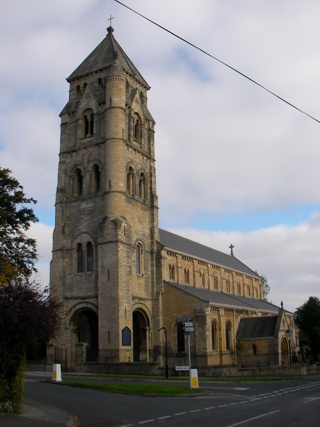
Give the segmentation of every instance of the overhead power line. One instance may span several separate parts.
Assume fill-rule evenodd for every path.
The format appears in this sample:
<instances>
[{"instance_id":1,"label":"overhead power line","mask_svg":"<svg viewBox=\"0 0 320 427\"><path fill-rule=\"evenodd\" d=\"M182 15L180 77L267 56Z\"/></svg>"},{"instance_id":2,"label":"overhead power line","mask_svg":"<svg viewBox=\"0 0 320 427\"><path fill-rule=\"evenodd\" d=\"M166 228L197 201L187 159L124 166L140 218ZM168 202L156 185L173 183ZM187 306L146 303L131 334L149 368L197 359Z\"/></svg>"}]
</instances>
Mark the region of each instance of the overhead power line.
<instances>
[{"instance_id":1,"label":"overhead power line","mask_svg":"<svg viewBox=\"0 0 320 427\"><path fill-rule=\"evenodd\" d=\"M145 16L128 6L124 4L118 0L113 0L121 5L130 10L144 19L150 22L165 31L177 38L208 56L217 61L248 80L261 88L288 105L303 114L307 116L320 124L320 120L317 119L280 96L240 71L221 60L207 52L201 48L197 46L180 36Z\"/></svg>"}]
</instances>

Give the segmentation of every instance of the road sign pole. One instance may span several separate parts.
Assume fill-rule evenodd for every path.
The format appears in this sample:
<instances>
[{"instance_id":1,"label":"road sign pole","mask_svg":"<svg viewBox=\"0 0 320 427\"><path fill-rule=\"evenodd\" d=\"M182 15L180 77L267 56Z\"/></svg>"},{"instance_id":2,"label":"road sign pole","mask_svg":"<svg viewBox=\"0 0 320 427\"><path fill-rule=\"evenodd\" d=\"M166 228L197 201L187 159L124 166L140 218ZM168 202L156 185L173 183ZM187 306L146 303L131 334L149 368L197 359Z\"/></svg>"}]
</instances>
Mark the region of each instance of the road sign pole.
<instances>
[{"instance_id":1,"label":"road sign pole","mask_svg":"<svg viewBox=\"0 0 320 427\"><path fill-rule=\"evenodd\" d=\"M191 387L191 355L190 336L192 335L188 334L188 352L189 368L189 375L190 389Z\"/></svg>"}]
</instances>

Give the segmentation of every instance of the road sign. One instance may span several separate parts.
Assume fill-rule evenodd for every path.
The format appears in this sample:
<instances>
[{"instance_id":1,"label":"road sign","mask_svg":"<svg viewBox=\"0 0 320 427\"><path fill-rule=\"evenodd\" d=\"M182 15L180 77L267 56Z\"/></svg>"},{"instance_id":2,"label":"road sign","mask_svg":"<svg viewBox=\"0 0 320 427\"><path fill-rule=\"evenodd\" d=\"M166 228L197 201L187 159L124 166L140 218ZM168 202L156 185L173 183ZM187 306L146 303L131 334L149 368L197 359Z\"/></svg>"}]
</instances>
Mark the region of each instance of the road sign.
<instances>
[{"instance_id":1,"label":"road sign","mask_svg":"<svg viewBox=\"0 0 320 427\"><path fill-rule=\"evenodd\" d=\"M182 366L178 365L180 366L175 366L175 370L178 371L187 371L189 370L189 366Z\"/></svg>"},{"instance_id":2,"label":"road sign","mask_svg":"<svg viewBox=\"0 0 320 427\"><path fill-rule=\"evenodd\" d=\"M193 318L191 317L178 317L180 318L176 318L176 322L192 322L193 320Z\"/></svg>"},{"instance_id":3,"label":"road sign","mask_svg":"<svg viewBox=\"0 0 320 427\"><path fill-rule=\"evenodd\" d=\"M194 325L194 323L192 322L184 322L184 327L193 327Z\"/></svg>"},{"instance_id":4,"label":"road sign","mask_svg":"<svg viewBox=\"0 0 320 427\"><path fill-rule=\"evenodd\" d=\"M194 331L194 327L185 327L184 330L186 332L193 332Z\"/></svg>"},{"instance_id":5,"label":"road sign","mask_svg":"<svg viewBox=\"0 0 320 427\"><path fill-rule=\"evenodd\" d=\"M186 336L190 336L191 335L191 331L185 331L184 334Z\"/></svg>"}]
</instances>

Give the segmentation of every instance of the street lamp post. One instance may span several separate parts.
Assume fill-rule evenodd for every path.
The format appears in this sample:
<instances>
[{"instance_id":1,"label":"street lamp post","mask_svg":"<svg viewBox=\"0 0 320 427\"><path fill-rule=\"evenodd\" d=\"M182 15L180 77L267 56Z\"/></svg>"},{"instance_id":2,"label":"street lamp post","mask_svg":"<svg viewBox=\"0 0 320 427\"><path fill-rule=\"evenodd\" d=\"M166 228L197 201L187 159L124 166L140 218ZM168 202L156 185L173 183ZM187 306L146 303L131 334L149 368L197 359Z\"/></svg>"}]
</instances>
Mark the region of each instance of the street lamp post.
<instances>
[{"instance_id":1,"label":"street lamp post","mask_svg":"<svg viewBox=\"0 0 320 427\"><path fill-rule=\"evenodd\" d=\"M168 355L167 338L167 331L165 327L161 327L158 331L164 330L164 334L165 348L165 365L166 375L166 379L168 379Z\"/></svg>"}]
</instances>

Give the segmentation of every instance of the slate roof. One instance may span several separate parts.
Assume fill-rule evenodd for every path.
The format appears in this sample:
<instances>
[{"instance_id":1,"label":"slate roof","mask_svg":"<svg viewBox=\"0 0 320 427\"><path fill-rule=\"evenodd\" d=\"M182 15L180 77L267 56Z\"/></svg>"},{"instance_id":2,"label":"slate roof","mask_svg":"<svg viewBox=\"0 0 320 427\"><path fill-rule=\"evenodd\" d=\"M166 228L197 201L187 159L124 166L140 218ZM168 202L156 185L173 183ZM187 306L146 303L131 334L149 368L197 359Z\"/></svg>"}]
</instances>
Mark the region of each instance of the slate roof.
<instances>
[{"instance_id":1,"label":"slate roof","mask_svg":"<svg viewBox=\"0 0 320 427\"><path fill-rule=\"evenodd\" d=\"M92 73L100 71L109 67L114 63L116 57L115 53L117 53L117 58L122 68L142 84L145 88L150 89L150 87L116 40L113 35L113 27L108 27L108 33L104 39L88 56L67 79L68 82L83 77Z\"/></svg>"},{"instance_id":2,"label":"slate roof","mask_svg":"<svg viewBox=\"0 0 320 427\"><path fill-rule=\"evenodd\" d=\"M256 311L272 313L278 314L280 308L273 304L263 300L257 299L236 295L226 293L219 291L210 290L206 288L195 287L191 285L180 284L180 283L169 281L164 281L166 283L203 301L217 306L234 308L242 309L250 311Z\"/></svg>"},{"instance_id":3,"label":"slate roof","mask_svg":"<svg viewBox=\"0 0 320 427\"><path fill-rule=\"evenodd\" d=\"M204 261L236 271L248 275L258 278L260 278L257 274L234 256L219 251L188 239L165 230L159 228L160 240L161 244L170 250L179 252L188 256L200 259Z\"/></svg>"},{"instance_id":4,"label":"slate roof","mask_svg":"<svg viewBox=\"0 0 320 427\"><path fill-rule=\"evenodd\" d=\"M267 317L243 318L240 321L236 337L238 339L242 339L263 338L272 337L275 335L275 331L277 320L277 316L271 316Z\"/></svg>"}]
</instances>

